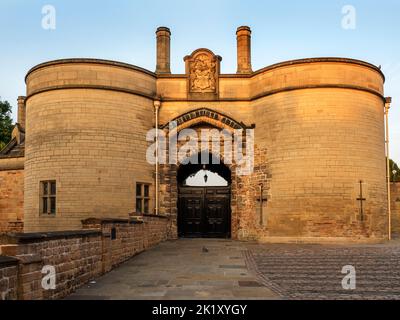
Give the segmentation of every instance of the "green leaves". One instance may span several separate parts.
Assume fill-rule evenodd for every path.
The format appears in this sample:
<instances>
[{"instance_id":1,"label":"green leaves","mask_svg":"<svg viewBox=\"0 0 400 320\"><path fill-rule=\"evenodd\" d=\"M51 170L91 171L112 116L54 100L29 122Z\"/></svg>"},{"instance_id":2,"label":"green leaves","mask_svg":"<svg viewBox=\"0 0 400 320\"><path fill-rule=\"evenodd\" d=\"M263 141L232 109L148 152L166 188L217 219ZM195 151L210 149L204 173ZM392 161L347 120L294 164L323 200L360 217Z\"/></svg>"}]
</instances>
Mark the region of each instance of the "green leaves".
<instances>
[{"instance_id":1,"label":"green leaves","mask_svg":"<svg viewBox=\"0 0 400 320\"><path fill-rule=\"evenodd\" d=\"M4 147L11 139L11 134L13 127L13 122L11 116L12 111L12 107L8 101L1 101L0 99L0 150L4 148Z\"/></svg>"}]
</instances>

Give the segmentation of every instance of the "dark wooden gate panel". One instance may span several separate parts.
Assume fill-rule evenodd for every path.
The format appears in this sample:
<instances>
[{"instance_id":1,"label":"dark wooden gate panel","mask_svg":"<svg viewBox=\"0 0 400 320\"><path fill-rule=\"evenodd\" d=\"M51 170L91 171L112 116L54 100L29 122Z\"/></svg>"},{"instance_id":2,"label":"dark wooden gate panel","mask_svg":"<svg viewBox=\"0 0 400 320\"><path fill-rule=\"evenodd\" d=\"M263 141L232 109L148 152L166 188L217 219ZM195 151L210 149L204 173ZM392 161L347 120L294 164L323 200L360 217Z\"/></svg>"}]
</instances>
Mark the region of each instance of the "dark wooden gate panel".
<instances>
[{"instance_id":1,"label":"dark wooden gate panel","mask_svg":"<svg viewBox=\"0 0 400 320\"><path fill-rule=\"evenodd\" d=\"M179 187L178 230L180 237L202 237L225 238L230 237L231 228L230 207L230 187L209 187L205 188L195 187Z\"/></svg>"},{"instance_id":2,"label":"dark wooden gate panel","mask_svg":"<svg viewBox=\"0 0 400 320\"><path fill-rule=\"evenodd\" d=\"M184 233L193 237L202 237L203 211L203 202L204 196L202 190L194 190L191 192L186 191L181 195L179 201L179 212L185 212L181 220L183 229L182 230Z\"/></svg>"}]
</instances>

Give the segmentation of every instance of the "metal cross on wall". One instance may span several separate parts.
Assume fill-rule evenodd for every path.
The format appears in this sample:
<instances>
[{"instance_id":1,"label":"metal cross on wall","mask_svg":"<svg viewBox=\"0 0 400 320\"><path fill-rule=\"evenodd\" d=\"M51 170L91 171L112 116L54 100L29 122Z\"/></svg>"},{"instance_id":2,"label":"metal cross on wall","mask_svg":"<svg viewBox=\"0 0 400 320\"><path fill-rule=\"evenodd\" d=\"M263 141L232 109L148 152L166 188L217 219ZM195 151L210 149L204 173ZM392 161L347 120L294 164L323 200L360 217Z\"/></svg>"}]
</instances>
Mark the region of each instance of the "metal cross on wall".
<instances>
[{"instance_id":1,"label":"metal cross on wall","mask_svg":"<svg viewBox=\"0 0 400 320\"><path fill-rule=\"evenodd\" d=\"M264 225L263 208L263 203L269 199L265 197L264 196L264 186L261 182L259 185L260 191L259 198L257 200L260 204L260 225Z\"/></svg>"},{"instance_id":2,"label":"metal cross on wall","mask_svg":"<svg viewBox=\"0 0 400 320\"><path fill-rule=\"evenodd\" d=\"M367 200L363 195L363 181L361 180L359 181L360 187L360 193L358 198L357 199L359 202L360 200L360 215L361 221L363 221L364 215L364 213L363 202Z\"/></svg>"}]
</instances>

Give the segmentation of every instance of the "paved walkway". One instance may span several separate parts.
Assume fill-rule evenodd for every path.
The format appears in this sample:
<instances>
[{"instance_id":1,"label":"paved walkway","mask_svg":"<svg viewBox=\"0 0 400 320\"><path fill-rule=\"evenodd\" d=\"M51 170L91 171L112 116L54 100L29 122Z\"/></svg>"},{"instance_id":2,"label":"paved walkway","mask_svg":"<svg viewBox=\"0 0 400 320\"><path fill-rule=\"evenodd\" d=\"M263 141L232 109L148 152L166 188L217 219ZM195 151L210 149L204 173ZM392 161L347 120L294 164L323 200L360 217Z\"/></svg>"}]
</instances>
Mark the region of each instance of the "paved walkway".
<instances>
[{"instance_id":1,"label":"paved walkway","mask_svg":"<svg viewBox=\"0 0 400 320\"><path fill-rule=\"evenodd\" d=\"M97 280L95 284L91 284L79 290L67 299L136 299L177 300L184 299L194 300L247 299L276 299L280 297L258 282L256 278L246 267L245 257L246 243L223 240L193 239L183 239L179 240L166 242L135 257Z\"/></svg>"},{"instance_id":2,"label":"paved walkway","mask_svg":"<svg viewBox=\"0 0 400 320\"><path fill-rule=\"evenodd\" d=\"M201 300L248 299L400 299L400 241L379 245L293 245L245 243L226 240L182 239L164 243L137 256L99 279L94 283L80 289L67 299L177 299ZM342 281L345 275L341 273L343 267L348 265L354 266L356 273L356 290L343 290Z\"/></svg>"}]
</instances>

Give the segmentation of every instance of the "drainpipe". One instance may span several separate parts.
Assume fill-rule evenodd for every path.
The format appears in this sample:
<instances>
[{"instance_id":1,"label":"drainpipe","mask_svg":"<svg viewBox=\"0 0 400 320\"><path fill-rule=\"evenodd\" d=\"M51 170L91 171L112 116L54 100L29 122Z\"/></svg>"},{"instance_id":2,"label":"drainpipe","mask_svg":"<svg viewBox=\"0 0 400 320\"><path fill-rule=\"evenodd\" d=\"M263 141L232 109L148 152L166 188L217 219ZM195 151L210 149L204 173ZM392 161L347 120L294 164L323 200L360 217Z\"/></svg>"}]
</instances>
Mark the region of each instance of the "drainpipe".
<instances>
[{"instance_id":1,"label":"drainpipe","mask_svg":"<svg viewBox=\"0 0 400 320\"><path fill-rule=\"evenodd\" d=\"M391 96L387 98L385 98L385 135L386 154L387 184L387 192L388 214L388 240L391 240L391 205L390 184L390 162L389 155L390 157L389 150L389 111L392 100Z\"/></svg>"},{"instance_id":2,"label":"drainpipe","mask_svg":"<svg viewBox=\"0 0 400 320\"><path fill-rule=\"evenodd\" d=\"M161 102L159 100L155 100L154 103L155 118L156 136L156 150L155 154L156 160L156 165L155 172L156 170L155 185L155 214L159 216L159 111L161 106Z\"/></svg>"}]
</instances>

